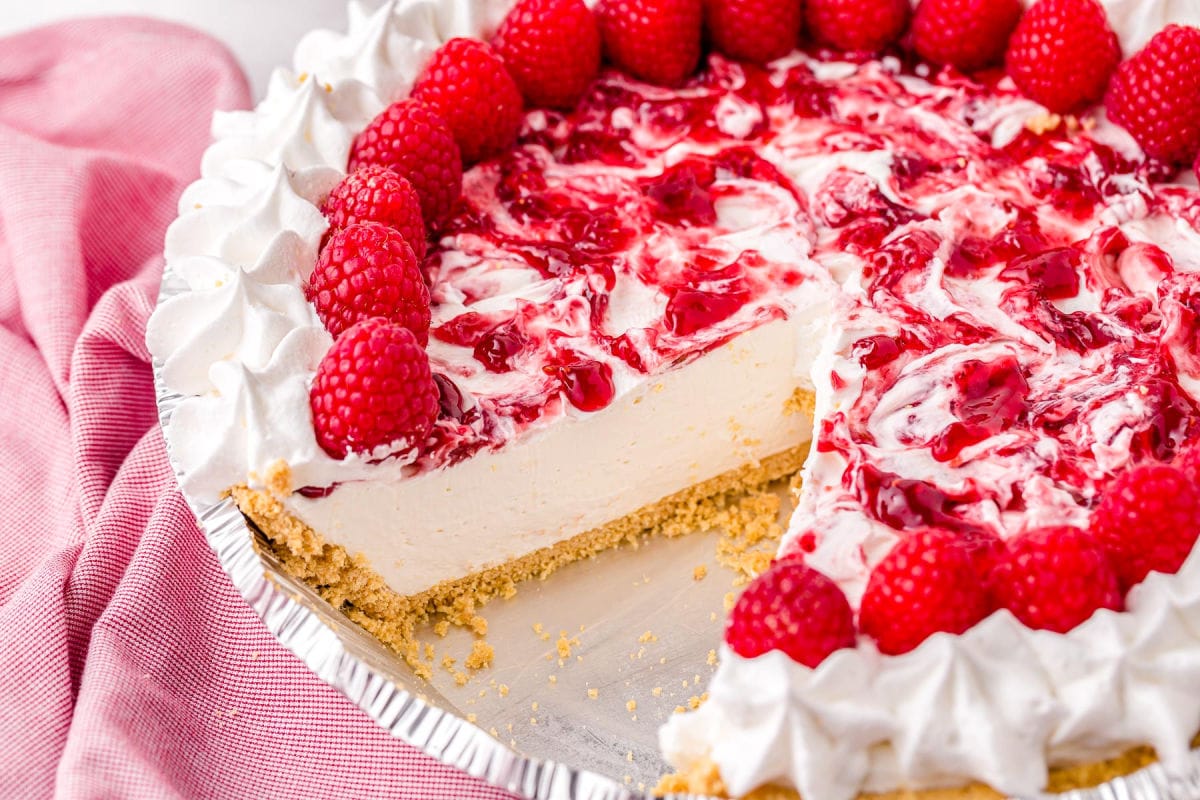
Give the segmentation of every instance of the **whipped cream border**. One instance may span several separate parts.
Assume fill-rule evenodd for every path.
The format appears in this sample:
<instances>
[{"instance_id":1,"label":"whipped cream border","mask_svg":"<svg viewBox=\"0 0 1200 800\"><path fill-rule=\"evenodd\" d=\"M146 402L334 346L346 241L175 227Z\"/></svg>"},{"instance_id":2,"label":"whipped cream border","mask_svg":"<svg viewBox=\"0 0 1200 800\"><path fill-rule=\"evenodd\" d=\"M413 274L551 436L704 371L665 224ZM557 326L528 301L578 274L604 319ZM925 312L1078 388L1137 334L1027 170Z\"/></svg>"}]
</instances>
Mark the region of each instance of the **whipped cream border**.
<instances>
[{"instance_id":1,"label":"whipped cream border","mask_svg":"<svg viewBox=\"0 0 1200 800\"><path fill-rule=\"evenodd\" d=\"M671 719L662 730L663 749L677 767L711 756L734 794L771 782L792 783L808 798L851 797L862 789L952 785L976 778L1008 792L1036 793L1044 784L1048 764L1101 758L1134 744L1152 743L1168 768L1184 765L1190 738L1200 723L1200 558L1195 553L1178 576L1152 576L1130 595L1127 613L1102 612L1067 635L1030 631L1002 611L958 638L939 634L906 656L882 657L869 642L837 654L812 671L776 653L745 660L727 650L701 710ZM187 396L175 413L170 444L183 469L185 491L212 500L238 475L253 478L281 456L292 465L297 484L327 485L339 480L397 478L403 464L330 459L316 444L308 411L307 382L331 341L300 289L327 226L316 205L342 176L353 135L390 101L406 93L423 63L440 43L456 35L479 36L497 26L511 0L392 0L373 13L352 1L349 34L314 30L297 45L293 69L276 69L266 97L255 110L218 113L213 121L214 142L202 158L202 178L185 191L166 243L167 270L191 290L164 302L151 319L146 337L168 387ZM1169 21L1200 24L1200 10L1182 0L1104 0L1127 55Z\"/></svg>"},{"instance_id":2,"label":"whipped cream border","mask_svg":"<svg viewBox=\"0 0 1200 800\"><path fill-rule=\"evenodd\" d=\"M183 470L183 488L198 499L213 500L240 479L258 486L274 461L288 462L295 486L400 478L408 461L394 458L378 464L355 456L340 460L329 457L317 444L309 410L308 385L319 361L333 343L302 291L328 225L317 206L344 174L353 139L388 103L407 94L424 63L441 43L455 36L482 36L499 25L512 0L391 0L372 12L361 2L350 2L348 34L317 29L297 44L293 67L274 70L265 99L252 111L217 112L212 125L214 140L201 159L201 178L182 193L177 220L168 229L165 246L166 272L191 290L167 300L151 316L146 337L152 355L164 364L165 386L184 395L169 434L169 444Z\"/></svg>"},{"instance_id":3,"label":"whipped cream border","mask_svg":"<svg viewBox=\"0 0 1200 800\"><path fill-rule=\"evenodd\" d=\"M803 797L850 800L861 792L955 787L972 778L1010 795L1037 796L1046 786L1049 767L1100 761L1142 744L1154 747L1167 774L1184 775L1194 768L1189 746L1200 722L1200 551L1195 551L1177 575L1152 574L1128 595L1126 612L1102 611L1067 634L1030 630L1007 611L997 612L962 635L936 634L906 655L884 656L864 637L856 648L839 651L812 670L775 651L748 660L721 646L721 663L709 687L709 700L696 712L671 718L660 731L660 744L670 763L685 771L708 759L715 762L730 793L737 797L767 782L795 786Z\"/></svg>"}]
</instances>

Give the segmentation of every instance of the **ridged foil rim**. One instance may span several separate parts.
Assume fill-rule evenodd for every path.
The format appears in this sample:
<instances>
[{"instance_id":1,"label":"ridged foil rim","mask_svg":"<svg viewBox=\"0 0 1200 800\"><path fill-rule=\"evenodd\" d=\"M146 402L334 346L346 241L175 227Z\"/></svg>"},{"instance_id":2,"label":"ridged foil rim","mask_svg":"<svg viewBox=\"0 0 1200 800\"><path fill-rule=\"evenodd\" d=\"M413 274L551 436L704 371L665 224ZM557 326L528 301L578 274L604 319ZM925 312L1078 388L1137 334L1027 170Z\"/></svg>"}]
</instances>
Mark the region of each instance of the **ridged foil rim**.
<instances>
[{"instance_id":1,"label":"ridged foil rim","mask_svg":"<svg viewBox=\"0 0 1200 800\"><path fill-rule=\"evenodd\" d=\"M398 680L394 661L377 642L322 599L312 588L288 575L268 547L265 540L228 497L216 503L201 502L180 489L208 541L237 590L281 644L301 659L316 675L343 694L388 732L436 759L527 800L650 800L654 795L631 791L613 778L553 761L521 755L464 719L405 689ZM1191 769L1186 776L1172 776L1158 763L1094 788L1039 796L1056 800L1197 800L1200 796L1200 750L1191 751ZM183 475L167 438L174 410L185 397L167 389L162 379L163 364L155 358L153 368L157 407L171 467L179 480ZM188 291L187 285L167 268L164 273L157 303ZM714 800L693 794L670 794L666 800Z\"/></svg>"}]
</instances>

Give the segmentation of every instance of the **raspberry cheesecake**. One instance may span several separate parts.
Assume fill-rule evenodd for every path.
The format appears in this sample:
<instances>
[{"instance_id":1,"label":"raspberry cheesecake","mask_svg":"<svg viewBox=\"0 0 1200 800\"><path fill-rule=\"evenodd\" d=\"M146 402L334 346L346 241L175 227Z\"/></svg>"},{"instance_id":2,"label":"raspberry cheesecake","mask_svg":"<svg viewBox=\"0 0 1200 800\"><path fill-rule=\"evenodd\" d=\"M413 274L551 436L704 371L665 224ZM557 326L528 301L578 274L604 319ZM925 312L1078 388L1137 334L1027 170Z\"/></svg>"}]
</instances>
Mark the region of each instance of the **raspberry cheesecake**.
<instances>
[{"instance_id":1,"label":"raspberry cheesecake","mask_svg":"<svg viewBox=\"0 0 1200 800\"><path fill-rule=\"evenodd\" d=\"M257 110L217 116L214 142L166 240L168 271L189 288L157 309L147 334L167 387L183 395L168 437L189 495L210 501L228 493L274 544L287 567L419 669L413 626L437 613L478 626L475 607L561 565L644 535L700 499L803 471L795 511L775 563L748 587L732 610L709 702L663 726L663 753L678 771L662 787L740 796L762 789L819 798L976 785L1023 794L1110 777L1156 753L1170 769L1183 769L1200 717L1200 560L1191 556L1200 526L1200 361L1200 194L1190 168L1200 154L1200 11L1172 3L994 0L708 0L531 0L443 5L411 0L368 13L353 5L350 34L312 33Z\"/></svg>"}]
</instances>

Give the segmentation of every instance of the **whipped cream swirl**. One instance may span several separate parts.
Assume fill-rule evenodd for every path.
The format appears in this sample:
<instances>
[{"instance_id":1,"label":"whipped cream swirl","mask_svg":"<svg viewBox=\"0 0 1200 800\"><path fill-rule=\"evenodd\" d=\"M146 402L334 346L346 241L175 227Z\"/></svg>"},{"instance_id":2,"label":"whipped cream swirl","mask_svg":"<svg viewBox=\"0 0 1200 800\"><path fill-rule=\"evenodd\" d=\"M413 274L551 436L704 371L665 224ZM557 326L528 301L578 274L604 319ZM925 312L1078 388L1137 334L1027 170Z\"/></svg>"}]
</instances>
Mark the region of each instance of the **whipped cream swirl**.
<instances>
[{"instance_id":1,"label":"whipped cream swirl","mask_svg":"<svg viewBox=\"0 0 1200 800\"><path fill-rule=\"evenodd\" d=\"M918 789L960 786L969 777L1012 795L1035 796L1046 786L1048 765L1098 761L1138 745L1152 744L1166 768L1185 771L1190 764L1188 744L1200 723L1200 637L1200 557L1195 553L1176 576L1154 574L1130 593L1127 612L1102 611L1066 635L1028 629L1004 610L959 636L938 633L909 654L884 657L868 644L834 653L814 671L776 651L747 660L722 647L720 665L709 687L709 699L697 712L672 718L661 732L664 751L673 765L687 770L705 757L714 760L730 793L736 797L764 783L795 786L805 798L852 798L862 791L889 791L901 786Z\"/></svg>"},{"instance_id":2,"label":"whipped cream swirl","mask_svg":"<svg viewBox=\"0 0 1200 800\"><path fill-rule=\"evenodd\" d=\"M167 441L183 470L185 492L212 501L236 481L260 484L269 467L280 458L289 463L296 486L327 486L348 480L398 478L403 462L369 463L361 458L332 459L316 444L306 386L332 341L302 292L328 224L317 207L344 173L353 139L386 104L406 94L429 55L449 37L482 35L496 26L512 2L399 0L369 13L362 3L350 3L350 32L313 31L297 45L293 69L279 68L273 73L265 99L252 111L218 112L213 121L214 141L202 158L200 179L181 196L178 219L168 230L165 251L168 272L187 283L190 291L162 303L149 322L147 338L151 353L165 365L163 376L167 387L186 396L177 410Z\"/></svg>"}]
</instances>

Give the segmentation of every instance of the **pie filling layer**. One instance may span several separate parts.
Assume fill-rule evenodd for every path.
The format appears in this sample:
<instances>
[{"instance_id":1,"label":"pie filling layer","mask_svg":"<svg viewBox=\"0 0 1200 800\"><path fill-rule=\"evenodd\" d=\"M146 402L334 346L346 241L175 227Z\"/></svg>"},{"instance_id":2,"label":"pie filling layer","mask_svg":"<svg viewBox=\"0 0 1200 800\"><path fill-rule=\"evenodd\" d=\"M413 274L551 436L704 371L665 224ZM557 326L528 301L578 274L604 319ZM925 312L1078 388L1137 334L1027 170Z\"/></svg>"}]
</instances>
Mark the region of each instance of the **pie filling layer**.
<instances>
[{"instance_id":1,"label":"pie filling layer","mask_svg":"<svg viewBox=\"0 0 1200 800\"><path fill-rule=\"evenodd\" d=\"M529 112L517 148L467 172L462 205L424 263L434 307L428 354L441 391L441 415L419 456L333 459L316 446L308 409L308 381L332 342L302 292L327 226L315 206L344 172L352 136L408 84L439 39L491 30L504 9L464 2L443 8L416 0L353 16L350 36L316 33L298 48L299 76L281 70L259 110L219 116L201 180L186 192L166 246L170 272L191 289L157 310L148 336L168 387L185 396L172 421L169 441L191 495L210 500L229 490L281 549L285 563L403 653L414 617L453 606L455 594L477 600L658 525L697 493L728 491L792 471L812 438L796 512L782 547L836 581L856 607L871 571L906 529L928 526L1005 539L1042 524L1086 524L1089 510L1117 472L1145 460L1168 460L1197 438L1200 200L1195 188L1164 183L1123 132L1110 126L1030 128L1043 111L1002 82L917 73L891 58L852 64L792 55L760 70L715 57L683 90L661 90L606 72L574 113ZM882 657L867 640L809 670L777 652L746 660L726 649L706 706L664 727L663 750L677 768L719 779L733 795L776 781L812 797L852 797L860 791L986 783L1004 791L1032 793L1046 785L1049 764L1101 760L1147 743L1171 766L1181 766L1200 718L1200 561L1194 555L1177 576L1153 575L1129 595L1126 613L1101 612L1068 635L1028 630L1002 611L960 636L936 635L905 656Z\"/></svg>"}]
</instances>

